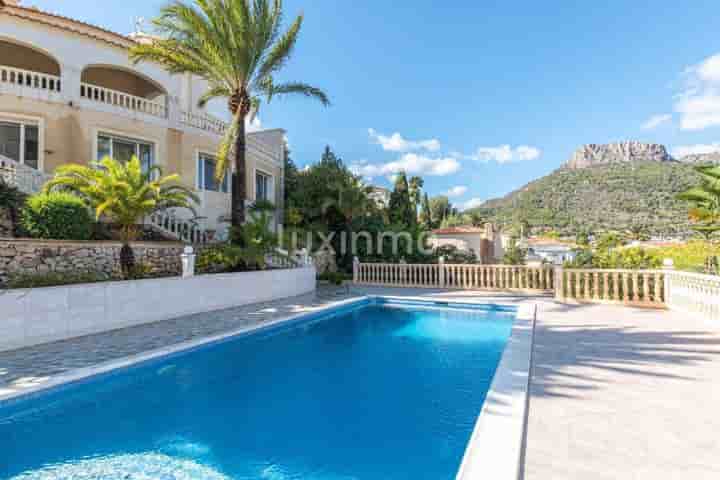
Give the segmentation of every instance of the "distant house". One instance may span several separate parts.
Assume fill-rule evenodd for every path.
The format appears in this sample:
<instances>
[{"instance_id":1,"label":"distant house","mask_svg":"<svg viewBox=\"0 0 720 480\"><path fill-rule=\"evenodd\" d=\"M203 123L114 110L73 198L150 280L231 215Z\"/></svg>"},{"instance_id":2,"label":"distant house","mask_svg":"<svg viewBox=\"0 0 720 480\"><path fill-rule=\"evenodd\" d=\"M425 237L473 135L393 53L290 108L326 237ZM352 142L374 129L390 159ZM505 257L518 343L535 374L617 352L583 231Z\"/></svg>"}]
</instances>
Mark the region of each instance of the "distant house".
<instances>
[{"instance_id":1,"label":"distant house","mask_svg":"<svg viewBox=\"0 0 720 480\"><path fill-rule=\"evenodd\" d=\"M375 201L377 205L381 208L388 208L390 201L391 191L388 189L382 187L372 186L370 192L368 196L371 200Z\"/></svg>"},{"instance_id":2,"label":"distant house","mask_svg":"<svg viewBox=\"0 0 720 480\"><path fill-rule=\"evenodd\" d=\"M572 261L575 259L577 246L575 243L551 238L530 238L520 241L519 246L527 250L526 262L529 264L536 264L547 263L555 265L561 265L567 261Z\"/></svg>"},{"instance_id":3,"label":"distant house","mask_svg":"<svg viewBox=\"0 0 720 480\"><path fill-rule=\"evenodd\" d=\"M437 248L443 246L453 246L463 251L472 251L480 263L485 264L489 264L498 263L503 256L504 252L502 237L498 228L489 223L482 227L463 226L457 227L451 227L434 230L430 242L433 248Z\"/></svg>"}]
</instances>

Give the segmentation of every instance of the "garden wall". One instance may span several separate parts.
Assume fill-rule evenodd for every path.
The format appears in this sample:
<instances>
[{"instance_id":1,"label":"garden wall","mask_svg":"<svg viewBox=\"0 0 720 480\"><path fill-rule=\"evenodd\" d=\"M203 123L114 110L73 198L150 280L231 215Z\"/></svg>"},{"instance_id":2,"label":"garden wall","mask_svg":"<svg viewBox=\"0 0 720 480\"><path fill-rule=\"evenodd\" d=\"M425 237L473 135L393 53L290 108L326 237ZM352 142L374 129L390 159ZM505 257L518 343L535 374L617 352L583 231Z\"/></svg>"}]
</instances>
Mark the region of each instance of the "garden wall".
<instances>
[{"instance_id":1,"label":"garden wall","mask_svg":"<svg viewBox=\"0 0 720 480\"><path fill-rule=\"evenodd\" d=\"M296 296L314 291L316 284L316 271L314 267L197 276L184 279L179 277L40 288L0 291L0 351L17 348L173 318L180 316Z\"/></svg>"},{"instance_id":2,"label":"garden wall","mask_svg":"<svg viewBox=\"0 0 720 480\"><path fill-rule=\"evenodd\" d=\"M99 274L108 278L119 277L120 270L119 258L121 243L114 241L100 242L94 241L64 241L0 238L0 282L5 282L10 275L31 275L48 273ZM182 273L180 256L184 247L182 243L166 242L133 242L133 248L137 262L145 267L150 276L173 276Z\"/></svg>"}]
</instances>

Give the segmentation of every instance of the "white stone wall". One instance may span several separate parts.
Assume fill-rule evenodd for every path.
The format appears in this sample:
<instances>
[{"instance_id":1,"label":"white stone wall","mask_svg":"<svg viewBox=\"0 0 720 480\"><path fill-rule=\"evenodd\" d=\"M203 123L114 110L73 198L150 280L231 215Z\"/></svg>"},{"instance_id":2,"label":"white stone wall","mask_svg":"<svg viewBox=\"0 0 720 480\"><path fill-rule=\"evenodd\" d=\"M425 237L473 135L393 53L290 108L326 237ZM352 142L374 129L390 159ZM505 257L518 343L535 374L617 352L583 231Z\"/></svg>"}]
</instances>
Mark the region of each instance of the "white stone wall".
<instances>
[{"instance_id":1,"label":"white stone wall","mask_svg":"<svg viewBox=\"0 0 720 480\"><path fill-rule=\"evenodd\" d=\"M104 283L4 291L0 293L0 310L2 317L0 324L0 351L96 333L193 314L300 295L314 291L316 283L315 267L293 269L196 276L188 279L173 278Z\"/></svg>"}]
</instances>

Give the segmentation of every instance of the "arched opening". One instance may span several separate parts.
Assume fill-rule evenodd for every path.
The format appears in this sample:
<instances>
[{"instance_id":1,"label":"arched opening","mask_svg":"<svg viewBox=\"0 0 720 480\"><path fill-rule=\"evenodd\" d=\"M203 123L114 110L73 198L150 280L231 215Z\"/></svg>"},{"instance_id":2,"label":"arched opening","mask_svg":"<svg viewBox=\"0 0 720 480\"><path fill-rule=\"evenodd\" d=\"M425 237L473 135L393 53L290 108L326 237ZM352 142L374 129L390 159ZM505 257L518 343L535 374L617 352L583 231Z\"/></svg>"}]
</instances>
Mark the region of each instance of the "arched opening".
<instances>
[{"instance_id":1,"label":"arched opening","mask_svg":"<svg viewBox=\"0 0 720 480\"><path fill-rule=\"evenodd\" d=\"M131 110L161 117L166 117L167 91L158 83L136 72L118 67L101 65L94 65L84 68L81 77L81 97L92 101L116 106L126 110Z\"/></svg>"},{"instance_id":2,"label":"arched opening","mask_svg":"<svg viewBox=\"0 0 720 480\"><path fill-rule=\"evenodd\" d=\"M36 48L5 40L0 38L0 63L2 66L59 77L60 75L60 66L58 62L48 54Z\"/></svg>"},{"instance_id":3,"label":"arched opening","mask_svg":"<svg viewBox=\"0 0 720 480\"><path fill-rule=\"evenodd\" d=\"M129 94L133 96L150 100L157 100L166 95L166 92L162 86L134 72L115 67L105 66L89 66L84 69L82 73L81 82Z\"/></svg>"}]
</instances>

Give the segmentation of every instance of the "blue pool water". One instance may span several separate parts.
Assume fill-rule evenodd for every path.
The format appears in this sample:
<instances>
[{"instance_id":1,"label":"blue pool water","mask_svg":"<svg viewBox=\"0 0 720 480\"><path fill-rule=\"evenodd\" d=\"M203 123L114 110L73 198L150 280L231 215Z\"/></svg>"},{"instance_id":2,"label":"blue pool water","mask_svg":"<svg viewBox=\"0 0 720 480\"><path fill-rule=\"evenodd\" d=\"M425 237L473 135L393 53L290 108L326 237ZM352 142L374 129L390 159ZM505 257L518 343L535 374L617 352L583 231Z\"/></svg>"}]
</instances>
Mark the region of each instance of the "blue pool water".
<instances>
[{"instance_id":1,"label":"blue pool water","mask_svg":"<svg viewBox=\"0 0 720 480\"><path fill-rule=\"evenodd\" d=\"M508 309L487 308L481 310L439 309L410 304L399 306L368 303L329 317L296 322L146 364L26 400L0 407L0 479L170 480L307 479L321 480L360 479L453 479L508 338L515 312Z\"/></svg>"}]
</instances>

